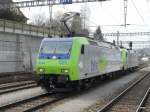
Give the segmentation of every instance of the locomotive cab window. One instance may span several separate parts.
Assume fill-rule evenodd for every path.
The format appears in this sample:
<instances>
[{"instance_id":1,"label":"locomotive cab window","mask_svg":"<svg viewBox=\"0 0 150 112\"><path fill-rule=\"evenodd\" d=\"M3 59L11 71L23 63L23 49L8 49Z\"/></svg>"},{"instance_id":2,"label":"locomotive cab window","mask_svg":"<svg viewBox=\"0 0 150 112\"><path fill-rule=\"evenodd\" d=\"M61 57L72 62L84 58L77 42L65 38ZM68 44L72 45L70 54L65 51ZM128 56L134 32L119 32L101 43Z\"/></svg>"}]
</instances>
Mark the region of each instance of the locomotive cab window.
<instances>
[{"instance_id":1,"label":"locomotive cab window","mask_svg":"<svg viewBox=\"0 0 150 112\"><path fill-rule=\"evenodd\" d=\"M47 41L43 42L43 45L41 47L40 53L41 51L41 53L52 54L65 54L70 53L71 48L72 46L72 42L66 41L59 41L61 42L57 41Z\"/></svg>"},{"instance_id":2,"label":"locomotive cab window","mask_svg":"<svg viewBox=\"0 0 150 112\"><path fill-rule=\"evenodd\" d=\"M70 41L44 41L41 46L40 52L39 54L39 58L42 59L54 59L52 58L57 59L69 59L70 57L72 45L72 42Z\"/></svg>"}]
</instances>

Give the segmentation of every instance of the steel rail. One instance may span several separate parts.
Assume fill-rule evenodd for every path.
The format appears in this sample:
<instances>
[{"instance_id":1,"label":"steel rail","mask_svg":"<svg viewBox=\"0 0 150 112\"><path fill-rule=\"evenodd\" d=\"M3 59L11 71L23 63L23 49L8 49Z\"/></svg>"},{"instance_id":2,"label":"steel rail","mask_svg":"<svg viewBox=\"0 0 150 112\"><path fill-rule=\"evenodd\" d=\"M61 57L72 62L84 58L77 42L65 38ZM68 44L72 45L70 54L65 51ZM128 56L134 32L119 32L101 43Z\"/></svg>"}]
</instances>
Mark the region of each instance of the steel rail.
<instances>
[{"instance_id":1,"label":"steel rail","mask_svg":"<svg viewBox=\"0 0 150 112\"><path fill-rule=\"evenodd\" d=\"M31 85L26 85L18 87L16 87L8 89L0 90L0 95L3 94L12 92L21 90L25 89L34 88L32 87L37 87L39 85L35 84L29 84Z\"/></svg>"},{"instance_id":2,"label":"steel rail","mask_svg":"<svg viewBox=\"0 0 150 112\"><path fill-rule=\"evenodd\" d=\"M57 102L64 99L65 97L66 99L66 96L63 96L56 98L45 102L38 105L30 108L22 112L33 112L47 105L49 105Z\"/></svg>"},{"instance_id":3,"label":"steel rail","mask_svg":"<svg viewBox=\"0 0 150 112\"><path fill-rule=\"evenodd\" d=\"M31 75L35 73L32 72L8 72L4 73L0 73L0 78L12 76L16 75L14 76L18 76L23 75L21 76L27 75ZM6 41L0 40L0 42L4 42L5 43L9 42L12 43L16 43L21 44L23 42L10 41ZM1 21L5 21L7 20L1 20L0 18L0 28L1 26ZM12 22L14 21L7 21L10 22L10 24L16 24ZM18 22L18 24L19 24L19 23ZM26 23L26 25L27 25L27 24ZM8 60L7 59L7 61L8 61Z\"/></svg>"},{"instance_id":4,"label":"steel rail","mask_svg":"<svg viewBox=\"0 0 150 112\"><path fill-rule=\"evenodd\" d=\"M136 81L128 87L122 92L117 96L105 105L100 109L96 112L105 112L106 111L110 108L118 101L119 101L119 99L123 96L137 84L148 75L150 74L150 72L146 73Z\"/></svg>"},{"instance_id":5,"label":"steel rail","mask_svg":"<svg viewBox=\"0 0 150 112\"><path fill-rule=\"evenodd\" d=\"M13 107L11 108L15 107L14 108L18 106L19 105L23 105L21 104L25 105L22 103L26 103L24 104L29 103L33 101L34 103L34 100L37 100L35 99L40 100L37 98L41 98L49 95L50 93L45 92L45 93L42 94L37 96L34 96L30 98L25 99L12 103L1 106L0 105L0 110L4 111L7 110L7 109ZM48 99L48 101L42 102L42 103L27 109L26 109L21 112L32 112L37 110L47 105L52 104L64 99L65 97L66 99L66 95L62 95L64 96L55 97L57 98ZM52 96L54 94L52 93L51 93Z\"/></svg>"},{"instance_id":6,"label":"steel rail","mask_svg":"<svg viewBox=\"0 0 150 112\"><path fill-rule=\"evenodd\" d=\"M13 87L17 87L25 85L37 83L34 81L24 81L22 82L18 82L12 83L0 84L0 90L9 88Z\"/></svg>"},{"instance_id":7,"label":"steel rail","mask_svg":"<svg viewBox=\"0 0 150 112\"><path fill-rule=\"evenodd\" d=\"M48 94L46 91L45 93L43 93L39 95L35 96L25 99L20 100L15 102L3 105L0 106L0 110L5 110L9 108L23 103L36 99L44 96Z\"/></svg>"},{"instance_id":8,"label":"steel rail","mask_svg":"<svg viewBox=\"0 0 150 112\"><path fill-rule=\"evenodd\" d=\"M136 111L137 112L141 112L146 101L149 95L150 91L150 86L147 91L146 92L146 93L143 98Z\"/></svg>"}]
</instances>

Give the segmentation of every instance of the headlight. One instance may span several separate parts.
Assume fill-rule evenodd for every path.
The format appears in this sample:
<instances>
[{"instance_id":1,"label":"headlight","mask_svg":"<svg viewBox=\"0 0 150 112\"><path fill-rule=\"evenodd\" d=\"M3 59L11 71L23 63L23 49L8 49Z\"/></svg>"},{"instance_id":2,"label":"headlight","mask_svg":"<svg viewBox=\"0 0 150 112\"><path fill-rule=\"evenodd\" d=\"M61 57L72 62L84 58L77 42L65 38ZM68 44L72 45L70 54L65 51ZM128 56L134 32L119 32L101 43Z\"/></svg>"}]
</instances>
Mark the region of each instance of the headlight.
<instances>
[{"instance_id":1,"label":"headlight","mask_svg":"<svg viewBox=\"0 0 150 112\"><path fill-rule=\"evenodd\" d=\"M61 69L61 72L67 74L69 72L68 69Z\"/></svg>"},{"instance_id":2,"label":"headlight","mask_svg":"<svg viewBox=\"0 0 150 112\"><path fill-rule=\"evenodd\" d=\"M43 68L39 68L38 71L40 72L44 72L44 69Z\"/></svg>"},{"instance_id":3,"label":"headlight","mask_svg":"<svg viewBox=\"0 0 150 112\"><path fill-rule=\"evenodd\" d=\"M68 73L68 70L63 71L66 73Z\"/></svg>"}]
</instances>

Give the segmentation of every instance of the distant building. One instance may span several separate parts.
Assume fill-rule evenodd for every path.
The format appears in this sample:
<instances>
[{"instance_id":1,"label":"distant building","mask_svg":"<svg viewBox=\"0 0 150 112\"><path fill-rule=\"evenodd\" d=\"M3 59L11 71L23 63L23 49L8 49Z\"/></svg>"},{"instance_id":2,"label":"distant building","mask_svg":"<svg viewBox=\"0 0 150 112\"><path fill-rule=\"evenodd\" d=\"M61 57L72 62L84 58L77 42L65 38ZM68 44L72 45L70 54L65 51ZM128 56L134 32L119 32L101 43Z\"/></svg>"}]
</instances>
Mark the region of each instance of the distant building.
<instances>
[{"instance_id":1,"label":"distant building","mask_svg":"<svg viewBox=\"0 0 150 112\"><path fill-rule=\"evenodd\" d=\"M19 8L13 8L9 9L1 9L0 12L0 19L3 19L15 21L25 23L27 23L27 19L28 20L24 15ZM0 4L11 3L12 3L12 0L0 0Z\"/></svg>"}]
</instances>

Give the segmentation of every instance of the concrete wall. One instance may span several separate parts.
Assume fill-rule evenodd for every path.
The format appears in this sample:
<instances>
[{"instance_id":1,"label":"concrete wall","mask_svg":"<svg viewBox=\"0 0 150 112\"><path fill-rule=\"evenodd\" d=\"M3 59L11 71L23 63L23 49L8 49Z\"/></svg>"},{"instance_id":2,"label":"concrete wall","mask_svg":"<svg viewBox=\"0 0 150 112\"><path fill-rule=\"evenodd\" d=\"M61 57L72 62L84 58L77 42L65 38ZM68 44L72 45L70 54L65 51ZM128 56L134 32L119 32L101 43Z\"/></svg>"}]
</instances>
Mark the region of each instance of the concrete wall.
<instances>
[{"instance_id":1,"label":"concrete wall","mask_svg":"<svg viewBox=\"0 0 150 112\"><path fill-rule=\"evenodd\" d=\"M29 71L33 69L34 71L35 69L36 58L38 53L38 52L41 41L44 38L42 37L32 36L28 35L20 34L1 32L0 33L0 73L7 72L14 72Z\"/></svg>"}]
</instances>

